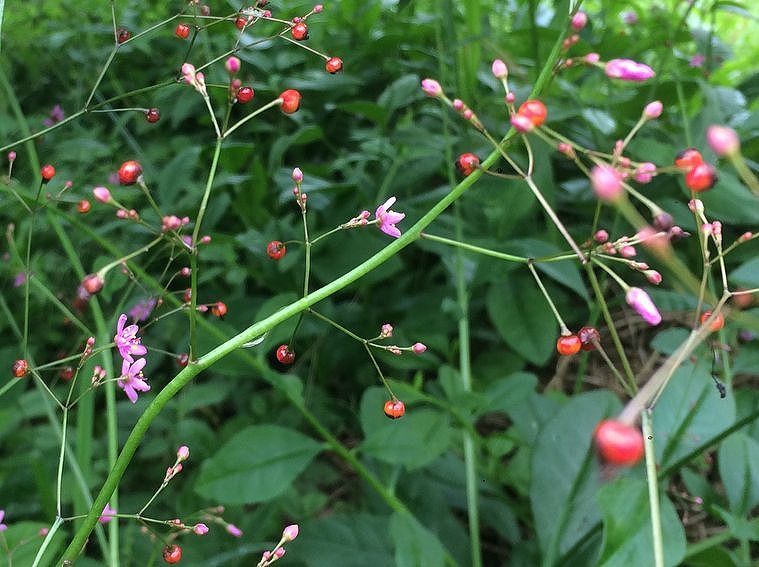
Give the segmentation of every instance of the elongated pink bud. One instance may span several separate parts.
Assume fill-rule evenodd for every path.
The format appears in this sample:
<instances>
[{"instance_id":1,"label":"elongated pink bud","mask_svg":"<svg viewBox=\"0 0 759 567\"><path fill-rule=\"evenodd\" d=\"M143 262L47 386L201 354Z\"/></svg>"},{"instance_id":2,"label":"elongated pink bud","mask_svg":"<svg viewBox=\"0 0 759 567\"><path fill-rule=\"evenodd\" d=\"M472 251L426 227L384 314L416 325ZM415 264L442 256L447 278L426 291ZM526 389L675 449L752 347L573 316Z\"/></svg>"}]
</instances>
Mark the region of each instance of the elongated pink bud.
<instances>
[{"instance_id":1,"label":"elongated pink bud","mask_svg":"<svg viewBox=\"0 0 759 567\"><path fill-rule=\"evenodd\" d=\"M649 324L653 326L658 325L662 319L661 315L650 297L643 289L636 287L630 287L626 294L626 302Z\"/></svg>"}]
</instances>

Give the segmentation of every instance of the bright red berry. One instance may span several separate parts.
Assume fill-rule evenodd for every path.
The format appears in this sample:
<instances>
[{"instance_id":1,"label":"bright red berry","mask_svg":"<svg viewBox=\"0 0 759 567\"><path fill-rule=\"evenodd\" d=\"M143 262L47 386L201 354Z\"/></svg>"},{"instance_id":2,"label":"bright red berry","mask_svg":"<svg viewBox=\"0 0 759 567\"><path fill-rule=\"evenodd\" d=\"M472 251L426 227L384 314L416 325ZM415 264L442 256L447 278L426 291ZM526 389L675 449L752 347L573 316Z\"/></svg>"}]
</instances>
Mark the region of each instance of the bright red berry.
<instances>
[{"instance_id":1,"label":"bright red berry","mask_svg":"<svg viewBox=\"0 0 759 567\"><path fill-rule=\"evenodd\" d=\"M118 170L118 174L119 180L122 185L131 185L137 182L142 172L142 168L138 161L130 160L123 163Z\"/></svg>"},{"instance_id":2,"label":"bright red berry","mask_svg":"<svg viewBox=\"0 0 759 567\"><path fill-rule=\"evenodd\" d=\"M284 365L288 365L292 364L295 360L295 353L289 349L289 345L285 344L281 344L277 349L276 354L277 359L280 363Z\"/></svg>"},{"instance_id":3,"label":"bright red berry","mask_svg":"<svg viewBox=\"0 0 759 567\"><path fill-rule=\"evenodd\" d=\"M119 28L117 31L117 41L120 45L121 44L125 42L131 38L131 32L125 28Z\"/></svg>"},{"instance_id":4,"label":"bright red berry","mask_svg":"<svg viewBox=\"0 0 759 567\"><path fill-rule=\"evenodd\" d=\"M244 104L249 102L253 99L254 95L254 91L251 87L247 86L243 86L237 90L236 98L239 103Z\"/></svg>"},{"instance_id":5,"label":"bright red berry","mask_svg":"<svg viewBox=\"0 0 759 567\"><path fill-rule=\"evenodd\" d=\"M187 39L190 33L190 26L184 23L180 23L176 26L175 33L176 36L182 39Z\"/></svg>"},{"instance_id":6,"label":"bright red berry","mask_svg":"<svg viewBox=\"0 0 759 567\"><path fill-rule=\"evenodd\" d=\"M55 176L56 172L55 168L52 165L48 164L41 167L41 175L43 182L47 183Z\"/></svg>"},{"instance_id":7,"label":"bright red berry","mask_svg":"<svg viewBox=\"0 0 759 567\"><path fill-rule=\"evenodd\" d=\"M226 315L227 311L227 305L223 302L219 301L211 307L211 311L213 315L217 317L222 318Z\"/></svg>"},{"instance_id":8,"label":"bright red berry","mask_svg":"<svg viewBox=\"0 0 759 567\"><path fill-rule=\"evenodd\" d=\"M595 327L585 326L578 331L577 335L581 342L582 346L581 345L582 350L587 351L591 351L595 349L594 341L600 341L600 333Z\"/></svg>"},{"instance_id":9,"label":"bright red berry","mask_svg":"<svg viewBox=\"0 0 759 567\"><path fill-rule=\"evenodd\" d=\"M69 366L65 366L60 372L60 378L65 381L69 381L73 379L74 375L74 371L73 367Z\"/></svg>"},{"instance_id":10,"label":"bright red berry","mask_svg":"<svg viewBox=\"0 0 759 567\"><path fill-rule=\"evenodd\" d=\"M238 16L235 21L235 25L239 30L243 30L246 26L248 22L247 18L242 16Z\"/></svg>"},{"instance_id":11,"label":"bright red berry","mask_svg":"<svg viewBox=\"0 0 759 567\"><path fill-rule=\"evenodd\" d=\"M400 400L396 399L392 399L385 402L384 407L384 412L387 417L391 419L398 419L404 416L405 412L405 404Z\"/></svg>"},{"instance_id":12,"label":"bright red berry","mask_svg":"<svg viewBox=\"0 0 759 567\"><path fill-rule=\"evenodd\" d=\"M682 170L687 171L700 164L703 163L703 158L699 151L695 148L691 147L681 151L675 156L675 165Z\"/></svg>"},{"instance_id":13,"label":"bright red berry","mask_svg":"<svg viewBox=\"0 0 759 567\"><path fill-rule=\"evenodd\" d=\"M331 74L335 74L343 70L343 61L338 57L332 57L326 61L325 69Z\"/></svg>"},{"instance_id":14,"label":"bright red berry","mask_svg":"<svg viewBox=\"0 0 759 567\"><path fill-rule=\"evenodd\" d=\"M528 100L521 104L517 113L529 119L536 128L544 123L547 116L547 110L544 104L538 100Z\"/></svg>"},{"instance_id":15,"label":"bright red berry","mask_svg":"<svg viewBox=\"0 0 759 567\"><path fill-rule=\"evenodd\" d=\"M275 260L279 260L285 256L286 252L286 247L282 242L278 241L272 241L266 246L266 251L270 258Z\"/></svg>"},{"instance_id":16,"label":"bright red berry","mask_svg":"<svg viewBox=\"0 0 759 567\"><path fill-rule=\"evenodd\" d=\"M150 123L157 123L160 119L160 112L158 108L152 108L145 111L146 120Z\"/></svg>"},{"instance_id":17,"label":"bright red berry","mask_svg":"<svg viewBox=\"0 0 759 567\"><path fill-rule=\"evenodd\" d=\"M718 331L724 327L725 321L724 317L720 312L712 322L709 327L712 332ZM701 324L704 324L708 318L712 316L712 311L705 311L701 316L700 320Z\"/></svg>"},{"instance_id":18,"label":"bright red berry","mask_svg":"<svg viewBox=\"0 0 759 567\"><path fill-rule=\"evenodd\" d=\"M291 30L291 35L295 40L300 41L308 39L308 29L305 23L300 22L293 26Z\"/></svg>"},{"instance_id":19,"label":"bright red berry","mask_svg":"<svg viewBox=\"0 0 759 567\"><path fill-rule=\"evenodd\" d=\"M182 353L178 355L177 356L177 365L182 368L183 368L187 366L189 361L189 357L188 353Z\"/></svg>"},{"instance_id":20,"label":"bright red berry","mask_svg":"<svg viewBox=\"0 0 759 567\"><path fill-rule=\"evenodd\" d=\"M480 166L480 160L474 153L464 153L458 157L455 163L457 169L462 175L467 176L474 172Z\"/></svg>"},{"instance_id":21,"label":"bright red berry","mask_svg":"<svg viewBox=\"0 0 759 567\"><path fill-rule=\"evenodd\" d=\"M718 178L714 167L707 163L702 163L697 165L685 174L685 183L688 188L695 192L701 192L711 189L715 184Z\"/></svg>"},{"instance_id":22,"label":"bright red berry","mask_svg":"<svg viewBox=\"0 0 759 567\"><path fill-rule=\"evenodd\" d=\"M573 355L580 351L582 344L581 340L576 334L562 336L557 340L556 347L560 355L565 356Z\"/></svg>"},{"instance_id":23,"label":"bright red berry","mask_svg":"<svg viewBox=\"0 0 759 567\"><path fill-rule=\"evenodd\" d=\"M172 544L165 547L162 554L164 562L171 564L176 564L180 562L182 555L182 550L180 546L176 544Z\"/></svg>"},{"instance_id":24,"label":"bright red berry","mask_svg":"<svg viewBox=\"0 0 759 567\"><path fill-rule=\"evenodd\" d=\"M292 114L298 110L301 98L301 94L296 90L292 89L288 89L280 94L279 98L282 99L281 110L287 114Z\"/></svg>"},{"instance_id":25,"label":"bright red berry","mask_svg":"<svg viewBox=\"0 0 759 567\"><path fill-rule=\"evenodd\" d=\"M595 443L603 460L611 464L625 466L632 466L640 460L644 453L644 443L642 433L635 428L612 419L608 419L600 422L595 429L594 434Z\"/></svg>"},{"instance_id":26,"label":"bright red berry","mask_svg":"<svg viewBox=\"0 0 759 567\"><path fill-rule=\"evenodd\" d=\"M88 213L91 209L91 205L90 201L86 199L81 199L77 205L77 209L80 214L84 214Z\"/></svg>"},{"instance_id":27,"label":"bright red berry","mask_svg":"<svg viewBox=\"0 0 759 567\"><path fill-rule=\"evenodd\" d=\"M12 374L17 378L22 378L27 374L28 370L28 362L23 359L18 359L13 363L12 368Z\"/></svg>"}]
</instances>

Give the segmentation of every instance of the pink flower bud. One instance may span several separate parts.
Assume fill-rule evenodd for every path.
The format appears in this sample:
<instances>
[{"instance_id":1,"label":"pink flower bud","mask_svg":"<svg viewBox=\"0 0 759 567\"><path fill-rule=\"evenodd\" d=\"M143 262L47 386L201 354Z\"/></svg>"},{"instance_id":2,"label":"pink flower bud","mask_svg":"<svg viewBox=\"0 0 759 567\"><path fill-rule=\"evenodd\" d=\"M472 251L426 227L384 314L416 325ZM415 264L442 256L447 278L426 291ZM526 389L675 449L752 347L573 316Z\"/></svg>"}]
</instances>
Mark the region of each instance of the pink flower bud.
<instances>
[{"instance_id":1,"label":"pink flower bud","mask_svg":"<svg viewBox=\"0 0 759 567\"><path fill-rule=\"evenodd\" d=\"M292 180L297 183L301 183L302 182L304 177L302 172L300 168L297 167L293 169L291 176Z\"/></svg>"},{"instance_id":2,"label":"pink flower bud","mask_svg":"<svg viewBox=\"0 0 759 567\"><path fill-rule=\"evenodd\" d=\"M441 86L438 81L433 79L427 78L421 82L422 90L429 96L434 97L438 97L442 95L443 91Z\"/></svg>"},{"instance_id":3,"label":"pink flower bud","mask_svg":"<svg viewBox=\"0 0 759 567\"><path fill-rule=\"evenodd\" d=\"M636 256L637 252L634 246L628 246L630 245L626 246L623 246L620 250L620 255L623 257L627 258L631 258Z\"/></svg>"},{"instance_id":4,"label":"pink flower bud","mask_svg":"<svg viewBox=\"0 0 759 567\"><path fill-rule=\"evenodd\" d=\"M299 533L299 526L296 524L292 524L283 529L282 538L286 543L292 541L296 539Z\"/></svg>"},{"instance_id":5,"label":"pink flower bud","mask_svg":"<svg viewBox=\"0 0 759 567\"><path fill-rule=\"evenodd\" d=\"M452 105L454 109L458 111L462 111L465 107L465 106L462 100L458 99L454 99Z\"/></svg>"},{"instance_id":6,"label":"pink flower bud","mask_svg":"<svg viewBox=\"0 0 759 567\"><path fill-rule=\"evenodd\" d=\"M211 236L207 235L203 235L199 240L200 244L206 244L210 243L212 239Z\"/></svg>"},{"instance_id":7,"label":"pink flower bud","mask_svg":"<svg viewBox=\"0 0 759 567\"><path fill-rule=\"evenodd\" d=\"M703 202L699 199L691 199L688 204L688 206L691 212L695 212L702 213L704 212L704 207Z\"/></svg>"},{"instance_id":8,"label":"pink flower bud","mask_svg":"<svg viewBox=\"0 0 759 567\"><path fill-rule=\"evenodd\" d=\"M610 166L604 165L593 167L590 175L591 183L596 194L601 200L610 202L619 199L624 193L621 174L615 169Z\"/></svg>"},{"instance_id":9,"label":"pink flower bud","mask_svg":"<svg viewBox=\"0 0 759 567\"><path fill-rule=\"evenodd\" d=\"M12 163L16 159L17 155L18 154L14 151L10 151L7 155L8 161Z\"/></svg>"},{"instance_id":10,"label":"pink flower bud","mask_svg":"<svg viewBox=\"0 0 759 567\"><path fill-rule=\"evenodd\" d=\"M165 232L176 230L182 227L182 219L174 215L170 215L162 217L162 231Z\"/></svg>"},{"instance_id":11,"label":"pink flower bud","mask_svg":"<svg viewBox=\"0 0 759 567\"><path fill-rule=\"evenodd\" d=\"M84 277L81 284L82 286L90 295L94 295L101 291L104 285L104 279L100 275L96 273L92 273Z\"/></svg>"},{"instance_id":12,"label":"pink flower bud","mask_svg":"<svg viewBox=\"0 0 759 567\"><path fill-rule=\"evenodd\" d=\"M647 279L651 284L658 285L662 282L662 276L658 271L654 270L644 270L644 274Z\"/></svg>"},{"instance_id":13,"label":"pink flower bud","mask_svg":"<svg viewBox=\"0 0 759 567\"><path fill-rule=\"evenodd\" d=\"M276 549L273 554L274 558L279 559L283 557L285 555L286 551L284 548L280 547L281 548Z\"/></svg>"},{"instance_id":14,"label":"pink flower bud","mask_svg":"<svg viewBox=\"0 0 759 567\"><path fill-rule=\"evenodd\" d=\"M579 12L575 13L571 20L571 27L576 31L580 31L586 26L588 18L586 13L581 11L577 11Z\"/></svg>"},{"instance_id":15,"label":"pink flower bud","mask_svg":"<svg viewBox=\"0 0 759 567\"><path fill-rule=\"evenodd\" d=\"M233 524L227 524L226 527L226 531L235 537L240 537L243 535L243 531Z\"/></svg>"},{"instance_id":16,"label":"pink flower bud","mask_svg":"<svg viewBox=\"0 0 759 567\"><path fill-rule=\"evenodd\" d=\"M209 529L207 525L203 523L197 523L193 528L193 532L197 535L206 535L209 531Z\"/></svg>"},{"instance_id":17,"label":"pink flower bud","mask_svg":"<svg viewBox=\"0 0 759 567\"><path fill-rule=\"evenodd\" d=\"M498 79L506 79L508 76L508 69L506 65L503 61L499 59L495 59L492 63L491 68L492 74Z\"/></svg>"},{"instance_id":18,"label":"pink flower bud","mask_svg":"<svg viewBox=\"0 0 759 567\"><path fill-rule=\"evenodd\" d=\"M225 63L225 67L228 73L233 74L238 73L241 67L241 63L240 59L235 56L230 56Z\"/></svg>"},{"instance_id":19,"label":"pink flower bud","mask_svg":"<svg viewBox=\"0 0 759 567\"><path fill-rule=\"evenodd\" d=\"M190 452L189 448L185 445L183 445L178 448L177 453L177 460L181 462L185 461L189 458Z\"/></svg>"},{"instance_id":20,"label":"pink flower bud","mask_svg":"<svg viewBox=\"0 0 759 567\"><path fill-rule=\"evenodd\" d=\"M605 66L605 72L608 77L618 79L625 81L640 82L645 81L655 76L655 72L647 65L628 59L614 59L607 62Z\"/></svg>"},{"instance_id":21,"label":"pink flower bud","mask_svg":"<svg viewBox=\"0 0 759 567\"><path fill-rule=\"evenodd\" d=\"M650 182L652 178L656 171L656 165L650 162L646 162L641 164L634 172L634 178L637 182L642 184Z\"/></svg>"},{"instance_id":22,"label":"pink flower bud","mask_svg":"<svg viewBox=\"0 0 759 567\"><path fill-rule=\"evenodd\" d=\"M661 322L662 318L658 310L648 294L643 289L636 287L630 287L626 294L626 302L649 324L653 326L657 325Z\"/></svg>"},{"instance_id":23,"label":"pink flower bud","mask_svg":"<svg viewBox=\"0 0 759 567\"><path fill-rule=\"evenodd\" d=\"M505 102L508 104L513 104L515 101L515 94L512 92L510 92L505 95Z\"/></svg>"},{"instance_id":24,"label":"pink flower bud","mask_svg":"<svg viewBox=\"0 0 759 567\"><path fill-rule=\"evenodd\" d=\"M599 62L600 60L600 56L598 53L592 52L587 54L584 57L585 62L589 64L594 64Z\"/></svg>"},{"instance_id":25,"label":"pink flower bud","mask_svg":"<svg viewBox=\"0 0 759 567\"><path fill-rule=\"evenodd\" d=\"M744 232L738 239L738 241L742 243L747 241L750 240L753 236L752 232Z\"/></svg>"},{"instance_id":26,"label":"pink flower bud","mask_svg":"<svg viewBox=\"0 0 759 567\"><path fill-rule=\"evenodd\" d=\"M603 229L601 229L596 232L593 237L596 242L600 244L602 244L608 241L609 235L607 231Z\"/></svg>"},{"instance_id":27,"label":"pink flower bud","mask_svg":"<svg viewBox=\"0 0 759 567\"><path fill-rule=\"evenodd\" d=\"M673 225L674 221L673 217L668 213L661 211L655 215L654 219L654 226L657 230L662 231L667 231L671 229Z\"/></svg>"},{"instance_id":28,"label":"pink flower bud","mask_svg":"<svg viewBox=\"0 0 759 567\"><path fill-rule=\"evenodd\" d=\"M100 186L93 188L93 194L95 199L103 203L109 203L111 200L111 193L107 188Z\"/></svg>"},{"instance_id":29,"label":"pink flower bud","mask_svg":"<svg viewBox=\"0 0 759 567\"><path fill-rule=\"evenodd\" d=\"M573 159L576 157L576 153L571 145L567 143L562 142L557 145L558 151L563 154L568 158Z\"/></svg>"},{"instance_id":30,"label":"pink flower bud","mask_svg":"<svg viewBox=\"0 0 759 567\"><path fill-rule=\"evenodd\" d=\"M386 323L382 325L380 335L384 338L388 338L392 337L393 333L393 326L388 323Z\"/></svg>"},{"instance_id":31,"label":"pink flower bud","mask_svg":"<svg viewBox=\"0 0 759 567\"><path fill-rule=\"evenodd\" d=\"M528 133L532 131L535 127L532 120L526 116L520 114L516 114L511 117L511 124L518 132L523 133Z\"/></svg>"},{"instance_id":32,"label":"pink flower bud","mask_svg":"<svg viewBox=\"0 0 759 567\"><path fill-rule=\"evenodd\" d=\"M427 349L426 345L420 342L416 342L413 346L412 344L412 350L415 354L419 355L425 352Z\"/></svg>"},{"instance_id":33,"label":"pink flower bud","mask_svg":"<svg viewBox=\"0 0 759 567\"><path fill-rule=\"evenodd\" d=\"M313 13L321 13L323 10L323 6L322 4L318 4L313 7Z\"/></svg>"},{"instance_id":34,"label":"pink flower bud","mask_svg":"<svg viewBox=\"0 0 759 567\"><path fill-rule=\"evenodd\" d=\"M736 132L732 129L728 127L717 125L712 125L707 130L706 136L708 144L719 157L735 155L740 151L740 141Z\"/></svg>"},{"instance_id":35,"label":"pink flower bud","mask_svg":"<svg viewBox=\"0 0 759 567\"><path fill-rule=\"evenodd\" d=\"M658 118L662 114L663 108L663 104L658 100L650 103L646 105L643 112L643 116L648 120L652 120Z\"/></svg>"}]
</instances>

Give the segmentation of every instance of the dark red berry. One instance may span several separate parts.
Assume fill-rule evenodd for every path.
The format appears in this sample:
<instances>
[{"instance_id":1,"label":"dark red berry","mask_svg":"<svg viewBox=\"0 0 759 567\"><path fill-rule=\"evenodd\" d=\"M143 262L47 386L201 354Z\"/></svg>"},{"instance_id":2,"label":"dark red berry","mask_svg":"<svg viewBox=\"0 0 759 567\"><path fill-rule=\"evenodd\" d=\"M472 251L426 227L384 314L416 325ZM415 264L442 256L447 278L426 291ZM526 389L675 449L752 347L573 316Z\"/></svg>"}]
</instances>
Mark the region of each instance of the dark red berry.
<instances>
[{"instance_id":1,"label":"dark red berry","mask_svg":"<svg viewBox=\"0 0 759 567\"><path fill-rule=\"evenodd\" d=\"M401 401L397 399L392 399L385 402L384 407L384 412L387 417L391 419L398 419L404 416L405 412L405 404Z\"/></svg>"},{"instance_id":2,"label":"dark red berry","mask_svg":"<svg viewBox=\"0 0 759 567\"><path fill-rule=\"evenodd\" d=\"M644 443L642 433L637 429L613 419L609 419L600 422L595 429L594 438L596 445L603 460L611 464L626 466L632 466L640 460L644 453Z\"/></svg>"},{"instance_id":3,"label":"dark red berry","mask_svg":"<svg viewBox=\"0 0 759 567\"><path fill-rule=\"evenodd\" d=\"M292 89L288 89L281 93L279 97L282 101L281 107L282 113L291 114L298 110L301 98L301 94L296 90Z\"/></svg>"},{"instance_id":4,"label":"dark red berry","mask_svg":"<svg viewBox=\"0 0 759 567\"><path fill-rule=\"evenodd\" d=\"M544 123L547 116L547 110L544 104L538 100L528 100L521 104L517 113L529 119L536 128Z\"/></svg>"},{"instance_id":5,"label":"dark red berry","mask_svg":"<svg viewBox=\"0 0 759 567\"><path fill-rule=\"evenodd\" d=\"M131 32L125 28L119 28L117 31L117 41L120 45L130 39L131 35Z\"/></svg>"},{"instance_id":6,"label":"dark red berry","mask_svg":"<svg viewBox=\"0 0 759 567\"><path fill-rule=\"evenodd\" d=\"M242 16L238 16L235 21L235 25L239 30L243 30L246 26L248 22L247 18Z\"/></svg>"},{"instance_id":7,"label":"dark red berry","mask_svg":"<svg viewBox=\"0 0 759 567\"><path fill-rule=\"evenodd\" d=\"M556 347L560 355L565 356L573 355L580 351L582 344L581 340L576 334L562 336L557 340Z\"/></svg>"},{"instance_id":8,"label":"dark red berry","mask_svg":"<svg viewBox=\"0 0 759 567\"><path fill-rule=\"evenodd\" d=\"M125 162L119 167L118 174L119 180L122 185L130 185L136 183L142 173L142 168L138 161L130 160Z\"/></svg>"},{"instance_id":9,"label":"dark red berry","mask_svg":"<svg viewBox=\"0 0 759 567\"><path fill-rule=\"evenodd\" d=\"M289 345L285 344L281 344L277 349L276 354L277 359L280 363L284 365L288 365L292 364L295 360L295 353L289 349Z\"/></svg>"},{"instance_id":10,"label":"dark red berry","mask_svg":"<svg viewBox=\"0 0 759 567\"><path fill-rule=\"evenodd\" d=\"M266 246L266 251L270 258L275 260L279 260L285 256L286 252L286 247L282 242L278 241L272 241Z\"/></svg>"},{"instance_id":11,"label":"dark red berry","mask_svg":"<svg viewBox=\"0 0 759 567\"><path fill-rule=\"evenodd\" d=\"M18 359L13 363L12 368L12 374L17 378L22 378L27 374L28 370L28 362L23 359Z\"/></svg>"},{"instance_id":12,"label":"dark red berry","mask_svg":"<svg viewBox=\"0 0 759 567\"><path fill-rule=\"evenodd\" d=\"M101 291L105 283L102 277L98 273L93 273L88 275L84 277L81 284L88 294L94 295Z\"/></svg>"},{"instance_id":13,"label":"dark red berry","mask_svg":"<svg viewBox=\"0 0 759 567\"><path fill-rule=\"evenodd\" d=\"M226 315L227 311L227 305L223 302L219 301L211 307L211 311L213 315L217 317L222 318Z\"/></svg>"},{"instance_id":14,"label":"dark red berry","mask_svg":"<svg viewBox=\"0 0 759 567\"><path fill-rule=\"evenodd\" d=\"M190 32L190 26L184 23L180 23L176 26L175 33L176 36L182 39L188 39Z\"/></svg>"},{"instance_id":15,"label":"dark red berry","mask_svg":"<svg viewBox=\"0 0 759 567\"><path fill-rule=\"evenodd\" d=\"M595 350L594 342L600 342L600 333L595 327L585 326L578 331L577 335L581 342L582 346L581 345L582 350L587 351Z\"/></svg>"},{"instance_id":16,"label":"dark red berry","mask_svg":"<svg viewBox=\"0 0 759 567\"><path fill-rule=\"evenodd\" d=\"M155 108L151 108L146 111L145 114L147 122L152 123L157 123L160 119L160 113L159 109Z\"/></svg>"},{"instance_id":17,"label":"dark red berry","mask_svg":"<svg viewBox=\"0 0 759 567\"><path fill-rule=\"evenodd\" d=\"M73 379L74 375L74 371L73 367L69 366L65 366L60 372L60 378L65 381L69 381Z\"/></svg>"},{"instance_id":18,"label":"dark red berry","mask_svg":"<svg viewBox=\"0 0 759 567\"><path fill-rule=\"evenodd\" d=\"M191 302L192 292L191 288L187 288L184 292L183 296L183 300L186 304Z\"/></svg>"},{"instance_id":19,"label":"dark red berry","mask_svg":"<svg viewBox=\"0 0 759 567\"><path fill-rule=\"evenodd\" d=\"M162 554L164 562L171 564L175 564L179 563L182 557L182 550L180 546L176 544L168 545L163 549L163 554Z\"/></svg>"},{"instance_id":20,"label":"dark red berry","mask_svg":"<svg viewBox=\"0 0 759 567\"><path fill-rule=\"evenodd\" d=\"M177 356L177 365L182 368L186 367L187 366L189 361L189 357L188 353L182 353Z\"/></svg>"},{"instance_id":21,"label":"dark red berry","mask_svg":"<svg viewBox=\"0 0 759 567\"><path fill-rule=\"evenodd\" d=\"M308 29L305 23L300 22L293 26L291 30L291 35L295 40L300 41L308 39Z\"/></svg>"},{"instance_id":22,"label":"dark red berry","mask_svg":"<svg viewBox=\"0 0 759 567\"><path fill-rule=\"evenodd\" d=\"M77 205L77 209L80 214L84 214L88 213L91 209L91 205L90 201L86 199L81 199Z\"/></svg>"},{"instance_id":23,"label":"dark red berry","mask_svg":"<svg viewBox=\"0 0 759 567\"><path fill-rule=\"evenodd\" d=\"M480 160L474 153L464 153L458 157L455 163L457 169L462 175L467 176L474 172L480 166Z\"/></svg>"},{"instance_id":24,"label":"dark red berry","mask_svg":"<svg viewBox=\"0 0 759 567\"><path fill-rule=\"evenodd\" d=\"M49 164L45 164L41 169L41 174L43 182L47 183L55 176L56 172L55 168Z\"/></svg>"},{"instance_id":25,"label":"dark red berry","mask_svg":"<svg viewBox=\"0 0 759 567\"><path fill-rule=\"evenodd\" d=\"M675 165L682 170L687 171L704 162L701 153L696 149L691 147L681 151L676 156L675 161Z\"/></svg>"},{"instance_id":26,"label":"dark red berry","mask_svg":"<svg viewBox=\"0 0 759 567\"><path fill-rule=\"evenodd\" d=\"M712 332L718 331L724 327L725 321L724 317L720 312L712 322L709 327ZM700 320L701 324L704 324L708 318L712 316L712 311L705 311L701 316Z\"/></svg>"},{"instance_id":27,"label":"dark red berry","mask_svg":"<svg viewBox=\"0 0 759 567\"><path fill-rule=\"evenodd\" d=\"M247 86L242 86L244 87L239 88L236 95L237 101L242 104L248 103L253 99L254 95L254 91L251 87Z\"/></svg>"},{"instance_id":28,"label":"dark red berry","mask_svg":"<svg viewBox=\"0 0 759 567\"><path fill-rule=\"evenodd\" d=\"M695 192L701 192L711 189L715 184L718 178L715 170L713 166L707 163L702 163L697 165L687 172L685 178L685 183L688 188Z\"/></svg>"},{"instance_id":29,"label":"dark red berry","mask_svg":"<svg viewBox=\"0 0 759 567\"><path fill-rule=\"evenodd\" d=\"M343 61L338 57L332 57L326 61L325 69L331 74L335 74L343 70Z\"/></svg>"}]
</instances>

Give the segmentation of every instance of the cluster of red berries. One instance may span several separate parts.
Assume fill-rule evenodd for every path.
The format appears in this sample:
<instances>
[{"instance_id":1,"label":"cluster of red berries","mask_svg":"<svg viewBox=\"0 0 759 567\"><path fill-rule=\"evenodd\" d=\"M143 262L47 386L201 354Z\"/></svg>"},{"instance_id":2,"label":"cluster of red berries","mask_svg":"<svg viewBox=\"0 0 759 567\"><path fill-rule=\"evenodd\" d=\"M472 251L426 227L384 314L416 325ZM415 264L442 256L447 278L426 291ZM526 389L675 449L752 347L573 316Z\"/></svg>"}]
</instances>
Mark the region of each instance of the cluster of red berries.
<instances>
[{"instance_id":1,"label":"cluster of red berries","mask_svg":"<svg viewBox=\"0 0 759 567\"><path fill-rule=\"evenodd\" d=\"M600 333L596 328L588 326L584 326L575 334L563 335L557 340L556 347L559 354L563 356L570 356L575 354L582 350L587 351L591 351L595 349L595 342L600 341Z\"/></svg>"},{"instance_id":2,"label":"cluster of red berries","mask_svg":"<svg viewBox=\"0 0 759 567\"><path fill-rule=\"evenodd\" d=\"M644 453L644 441L640 430L617 420L609 419L600 422L595 428L594 435L595 444L603 460L610 464L621 466L631 466L637 463L642 457Z\"/></svg>"},{"instance_id":3,"label":"cluster of red berries","mask_svg":"<svg viewBox=\"0 0 759 567\"><path fill-rule=\"evenodd\" d=\"M711 189L717 181L718 177L715 169L711 164L704 162L701 154L696 148L688 148L676 154L675 165L685 173L685 183L688 188L695 192L702 192Z\"/></svg>"}]
</instances>

